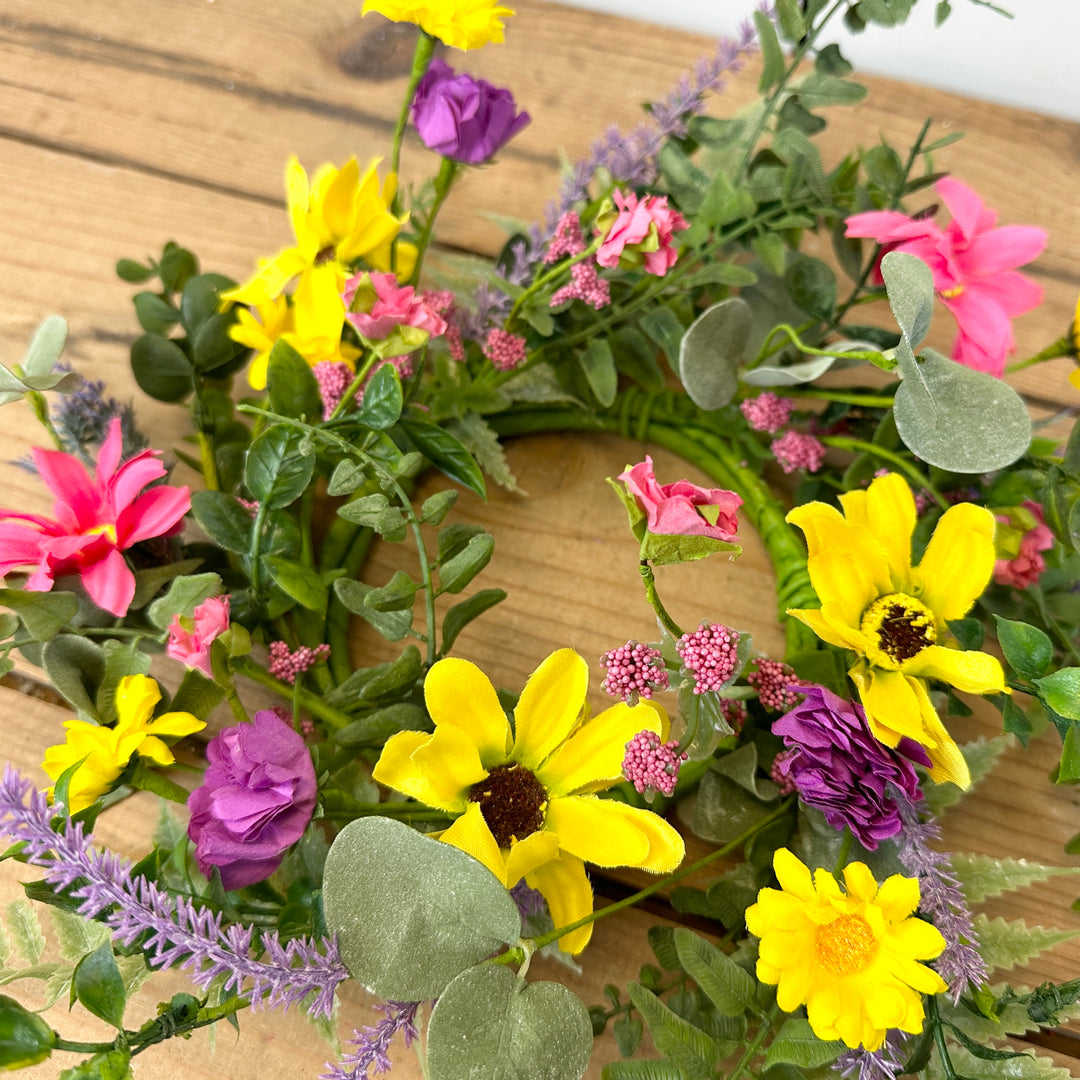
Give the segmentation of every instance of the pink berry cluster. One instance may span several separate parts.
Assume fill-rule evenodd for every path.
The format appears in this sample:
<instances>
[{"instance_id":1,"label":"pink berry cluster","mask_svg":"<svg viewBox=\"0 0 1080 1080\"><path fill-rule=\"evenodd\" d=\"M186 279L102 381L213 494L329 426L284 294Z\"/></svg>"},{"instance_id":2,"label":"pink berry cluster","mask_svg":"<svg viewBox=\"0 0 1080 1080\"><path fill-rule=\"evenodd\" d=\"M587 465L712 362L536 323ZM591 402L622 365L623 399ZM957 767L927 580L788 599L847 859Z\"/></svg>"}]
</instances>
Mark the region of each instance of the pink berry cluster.
<instances>
[{"instance_id":1,"label":"pink berry cluster","mask_svg":"<svg viewBox=\"0 0 1080 1080\"><path fill-rule=\"evenodd\" d=\"M655 691L668 690L670 685L669 675L662 662L661 652L647 644L631 640L624 645L608 651L600 659L600 665L608 671L600 688L612 697L621 699L630 704L635 704L638 698L650 699Z\"/></svg>"},{"instance_id":2,"label":"pink berry cluster","mask_svg":"<svg viewBox=\"0 0 1080 1080\"><path fill-rule=\"evenodd\" d=\"M483 351L485 356L497 370L503 372L510 371L521 365L526 360L527 348L526 339L499 328L493 328L489 333Z\"/></svg>"},{"instance_id":3,"label":"pink berry cluster","mask_svg":"<svg viewBox=\"0 0 1080 1080\"><path fill-rule=\"evenodd\" d=\"M323 405L323 421L328 419L340 403L353 378L353 372L346 363L338 361L319 361L312 369L317 382Z\"/></svg>"},{"instance_id":4,"label":"pink berry cluster","mask_svg":"<svg viewBox=\"0 0 1080 1080\"><path fill-rule=\"evenodd\" d=\"M826 451L825 446L813 435L790 430L772 442L770 449L785 473L790 473L799 468L812 473L817 471L823 463Z\"/></svg>"},{"instance_id":5,"label":"pink berry cluster","mask_svg":"<svg viewBox=\"0 0 1080 1080\"><path fill-rule=\"evenodd\" d=\"M797 747L789 750L781 751L774 760L770 770L770 777L779 788L782 795L786 796L793 793L797 786L793 777L787 767L790 761L801 752Z\"/></svg>"},{"instance_id":6,"label":"pink berry cluster","mask_svg":"<svg viewBox=\"0 0 1080 1080\"><path fill-rule=\"evenodd\" d=\"M563 256L575 256L585 251L586 246L582 231L578 214L573 211L566 211L557 223L554 235L543 257L543 263L548 264L554 263Z\"/></svg>"},{"instance_id":7,"label":"pink berry cluster","mask_svg":"<svg viewBox=\"0 0 1080 1080\"><path fill-rule=\"evenodd\" d=\"M740 699L720 698L719 703L721 715L731 727L736 735L740 733L745 724L748 715L745 703Z\"/></svg>"},{"instance_id":8,"label":"pink berry cluster","mask_svg":"<svg viewBox=\"0 0 1080 1080\"><path fill-rule=\"evenodd\" d=\"M290 650L286 642L278 640L271 643L269 647L269 658L268 671L274 677L290 684L316 664L326 659L330 653L330 645L321 643L313 649L303 645L294 652Z\"/></svg>"},{"instance_id":9,"label":"pink berry cluster","mask_svg":"<svg viewBox=\"0 0 1080 1080\"><path fill-rule=\"evenodd\" d=\"M794 405L792 400L780 397L768 390L755 397L746 399L741 403L740 408L750 427L755 430L774 434L788 424Z\"/></svg>"},{"instance_id":10,"label":"pink berry cluster","mask_svg":"<svg viewBox=\"0 0 1080 1080\"><path fill-rule=\"evenodd\" d=\"M695 678L694 693L699 694L720 689L731 679L735 672L738 664L737 652L738 632L720 624L703 624L691 633L683 634L676 646L686 670Z\"/></svg>"},{"instance_id":11,"label":"pink berry cluster","mask_svg":"<svg viewBox=\"0 0 1080 1080\"><path fill-rule=\"evenodd\" d=\"M687 753L678 754L678 743L675 739L662 744L654 733L644 730L635 735L626 745L626 752L622 766L623 774L639 793L645 795L650 787L668 798L674 793L681 765L687 758Z\"/></svg>"},{"instance_id":12,"label":"pink berry cluster","mask_svg":"<svg viewBox=\"0 0 1080 1080\"><path fill-rule=\"evenodd\" d=\"M798 703L800 696L795 687L809 684L796 676L792 668L784 662L762 658L751 661L754 670L747 675L746 682L757 690L759 700L763 707L771 711L785 711L792 708Z\"/></svg>"},{"instance_id":13,"label":"pink berry cluster","mask_svg":"<svg viewBox=\"0 0 1080 1080\"><path fill-rule=\"evenodd\" d=\"M453 292L448 289L438 291L427 291L422 294L422 299L427 306L445 321L446 327L443 338L447 345L450 357L459 362L464 361L466 357L461 328L453 318L455 311L455 297Z\"/></svg>"},{"instance_id":14,"label":"pink berry cluster","mask_svg":"<svg viewBox=\"0 0 1080 1080\"><path fill-rule=\"evenodd\" d=\"M551 297L550 306L554 307L571 300L578 299L598 310L610 304L610 286L608 281L600 277L596 263L590 258L573 265L571 269L571 282L558 290Z\"/></svg>"}]
</instances>

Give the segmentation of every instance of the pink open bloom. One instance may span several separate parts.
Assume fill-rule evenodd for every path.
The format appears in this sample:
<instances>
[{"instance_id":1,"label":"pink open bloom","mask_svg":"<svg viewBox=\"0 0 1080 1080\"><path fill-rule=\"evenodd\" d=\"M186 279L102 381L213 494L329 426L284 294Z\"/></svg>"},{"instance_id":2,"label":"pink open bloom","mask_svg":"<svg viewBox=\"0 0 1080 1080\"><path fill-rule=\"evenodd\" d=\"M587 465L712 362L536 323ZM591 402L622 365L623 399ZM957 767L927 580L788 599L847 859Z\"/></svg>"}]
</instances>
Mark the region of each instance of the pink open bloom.
<instances>
[{"instance_id":1,"label":"pink open bloom","mask_svg":"<svg viewBox=\"0 0 1080 1080\"><path fill-rule=\"evenodd\" d=\"M596 225L605 235L596 255L596 261L601 266L610 268L620 264L624 268L635 268L643 265L646 272L658 276L665 276L668 269L676 262L677 254L671 243L673 232L688 228L689 224L680 213L668 207L666 196L644 196L640 200L634 192L624 193L616 189L613 193L614 204L618 209L599 214Z\"/></svg>"},{"instance_id":2,"label":"pink open bloom","mask_svg":"<svg viewBox=\"0 0 1080 1080\"><path fill-rule=\"evenodd\" d=\"M370 341L380 341L390 336L397 327L406 326L422 330L435 337L445 333L446 323L411 286L399 286L393 273L362 273L352 277L346 284L342 299L351 310L345 316L362 337Z\"/></svg>"},{"instance_id":3,"label":"pink open bloom","mask_svg":"<svg viewBox=\"0 0 1080 1080\"><path fill-rule=\"evenodd\" d=\"M210 648L214 640L228 629L230 618L230 602L228 595L209 598L194 609L193 620L184 620L194 627L189 630L182 622L178 614L169 628L169 639L165 650L169 656L184 663L187 667L199 670L208 678L213 678L210 656Z\"/></svg>"},{"instance_id":4,"label":"pink open bloom","mask_svg":"<svg viewBox=\"0 0 1080 1080\"><path fill-rule=\"evenodd\" d=\"M36 449L32 453L40 477L56 497L53 508L54 519L0 508L0 574L37 564L25 587L32 591L50 591L57 577L78 575L91 599L101 608L119 617L126 613L135 592L135 578L121 552L142 541L177 532L190 506L190 489L160 485L144 491L147 485L167 475L156 451L146 449L120 465L122 440L120 419L114 419L99 453L95 476L91 477L82 463L71 453Z\"/></svg>"},{"instance_id":5,"label":"pink open bloom","mask_svg":"<svg viewBox=\"0 0 1080 1080\"><path fill-rule=\"evenodd\" d=\"M1036 525L1025 533L1021 540L1017 554L1012 559L996 559L994 570L994 580L997 584L1023 589L1036 583L1047 567L1040 552L1053 548L1054 536L1045 522L1045 518L1041 505L1026 499L1022 505L1036 518ZM999 521L1009 525L1009 517L999 517Z\"/></svg>"},{"instance_id":6,"label":"pink open bloom","mask_svg":"<svg viewBox=\"0 0 1080 1080\"><path fill-rule=\"evenodd\" d=\"M739 495L725 489L705 489L686 480L680 480L672 484L660 485L655 477L651 456L619 475L646 514L648 531L661 535L700 535L727 542L737 541L737 512L743 501ZM699 507L715 508L715 519L711 520L703 515Z\"/></svg>"},{"instance_id":7,"label":"pink open bloom","mask_svg":"<svg viewBox=\"0 0 1080 1080\"><path fill-rule=\"evenodd\" d=\"M1001 377L1007 356L1016 349L1010 320L1036 307L1043 299L1043 289L1015 270L1036 258L1046 246L1047 234L1043 229L1025 226L996 226L997 212L986 208L978 195L958 180L947 176L934 187L954 219L943 229L928 219L913 219L897 211L876 211L857 214L847 219L847 237L869 237L891 250L913 254L929 265L938 296L954 316L959 331L952 348L952 358L969 367Z\"/></svg>"}]
</instances>

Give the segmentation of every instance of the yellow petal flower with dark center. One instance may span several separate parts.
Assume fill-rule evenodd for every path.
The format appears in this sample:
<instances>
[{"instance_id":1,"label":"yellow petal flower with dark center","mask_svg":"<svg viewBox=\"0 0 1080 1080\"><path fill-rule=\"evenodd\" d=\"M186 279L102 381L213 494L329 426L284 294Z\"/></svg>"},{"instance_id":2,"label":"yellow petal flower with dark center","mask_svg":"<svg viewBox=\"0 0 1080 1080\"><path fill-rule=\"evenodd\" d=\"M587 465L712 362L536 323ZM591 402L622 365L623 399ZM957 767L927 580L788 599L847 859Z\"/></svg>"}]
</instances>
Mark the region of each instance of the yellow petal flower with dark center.
<instances>
[{"instance_id":1,"label":"yellow petal flower with dark center","mask_svg":"<svg viewBox=\"0 0 1080 1080\"><path fill-rule=\"evenodd\" d=\"M364 0L361 15L376 12L393 21L413 23L448 46L462 50L472 50L490 43L502 43L504 39L503 18L514 15L514 11L495 0Z\"/></svg>"},{"instance_id":2,"label":"yellow petal flower with dark center","mask_svg":"<svg viewBox=\"0 0 1080 1080\"><path fill-rule=\"evenodd\" d=\"M153 709L161 697L157 682L141 674L121 678L116 691L115 701L118 719L113 727L106 727L79 720L67 721L64 726L67 733L66 742L49 747L41 766L54 782L72 765L82 762L69 783L69 812L76 813L89 806L100 796L109 791L136 753L162 766L172 765L176 759L162 737L177 739L203 729L206 724L188 712L171 712L152 718Z\"/></svg>"},{"instance_id":3,"label":"yellow petal flower with dark center","mask_svg":"<svg viewBox=\"0 0 1080 1080\"><path fill-rule=\"evenodd\" d=\"M932 762L931 777L969 786L968 767L929 699L926 679L937 679L965 692L980 694L1007 692L1000 663L987 653L949 648L947 622L965 617L993 574L995 517L988 509L968 503L951 506L942 516L918 566L911 565L911 539L916 521L915 504L908 485L897 473L874 479L867 490L840 495L843 513L824 503L812 502L791 510L787 519L804 531L809 554L808 571L822 606L818 610L789 610L828 643L856 652L860 657L848 672L858 690L872 731L884 744L895 747L904 736L924 746Z\"/></svg>"},{"instance_id":4,"label":"yellow petal flower with dark center","mask_svg":"<svg viewBox=\"0 0 1080 1080\"><path fill-rule=\"evenodd\" d=\"M596 796L621 780L626 743L644 729L666 738L667 718L655 704L644 700L633 706L621 703L582 721L588 682L588 665L574 650L564 649L551 654L530 677L517 703L512 730L492 684L473 663L450 657L434 664L424 683L425 700L436 729L433 734L405 731L388 740L373 773L376 781L457 817L440 838L482 861L508 889L523 879L547 899L556 928L572 924L592 912L592 893L584 867L585 861L607 867L632 865L658 874L672 871L682 860L685 846L679 833L655 813ZM579 953L591 937L591 923L560 938L563 951Z\"/></svg>"},{"instance_id":5,"label":"yellow petal flower with dark center","mask_svg":"<svg viewBox=\"0 0 1080 1080\"><path fill-rule=\"evenodd\" d=\"M939 931L929 923L913 916L920 900L919 880L896 874L879 886L866 864L856 862L844 867L844 891L828 871L819 868L814 874L787 848L775 851L774 867L781 889L764 888L746 914L747 929L761 939L756 974L760 981L777 987L777 1005L788 1013L805 1003L812 1031L822 1040L841 1039L850 1047L880 1048L888 1029L896 1028L912 1034L921 1032L925 1020L921 994L943 992L947 985L937 973L918 961L936 958L947 944Z\"/></svg>"}]
</instances>

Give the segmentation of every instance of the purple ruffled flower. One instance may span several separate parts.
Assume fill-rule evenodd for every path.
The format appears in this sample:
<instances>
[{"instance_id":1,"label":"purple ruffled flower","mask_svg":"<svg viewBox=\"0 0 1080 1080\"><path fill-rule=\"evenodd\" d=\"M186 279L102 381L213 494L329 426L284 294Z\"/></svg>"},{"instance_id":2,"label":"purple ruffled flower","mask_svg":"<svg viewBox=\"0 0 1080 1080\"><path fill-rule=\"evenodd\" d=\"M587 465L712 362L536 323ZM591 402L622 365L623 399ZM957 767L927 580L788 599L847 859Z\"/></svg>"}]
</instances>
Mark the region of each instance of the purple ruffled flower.
<instances>
[{"instance_id":1,"label":"purple ruffled flower","mask_svg":"<svg viewBox=\"0 0 1080 1080\"><path fill-rule=\"evenodd\" d=\"M467 74L456 74L445 62L435 59L417 86L410 113L421 139L427 148L447 158L464 164L477 165L487 161L531 121L527 112L516 113L517 106L510 91L496 87L486 81Z\"/></svg>"},{"instance_id":2,"label":"purple ruffled flower","mask_svg":"<svg viewBox=\"0 0 1080 1080\"><path fill-rule=\"evenodd\" d=\"M870 731L861 705L842 699L824 687L813 685L799 688L805 699L773 724L772 729L794 753L782 760L778 767L781 775L793 782L803 802L822 811L830 825L838 829L849 826L854 836L868 850L875 851L880 841L896 835L904 826L892 786L914 803L923 797L912 761L927 767L931 764L921 745L905 737L894 752L876 739Z\"/></svg>"},{"instance_id":3,"label":"purple ruffled flower","mask_svg":"<svg viewBox=\"0 0 1080 1080\"><path fill-rule=\"evenodd\" d=\"M254 721L223 730L207 747L208 766L202 786L190 794L188 804L192 814L187 832L196 846L196 857L200 870L208 876L218 866L225 889L234 890L265 879L278 868L285 850L301 838L315 810L317 787L311 756L301 736L271 710L256 712Z\"/></svg>"}]
</instances>

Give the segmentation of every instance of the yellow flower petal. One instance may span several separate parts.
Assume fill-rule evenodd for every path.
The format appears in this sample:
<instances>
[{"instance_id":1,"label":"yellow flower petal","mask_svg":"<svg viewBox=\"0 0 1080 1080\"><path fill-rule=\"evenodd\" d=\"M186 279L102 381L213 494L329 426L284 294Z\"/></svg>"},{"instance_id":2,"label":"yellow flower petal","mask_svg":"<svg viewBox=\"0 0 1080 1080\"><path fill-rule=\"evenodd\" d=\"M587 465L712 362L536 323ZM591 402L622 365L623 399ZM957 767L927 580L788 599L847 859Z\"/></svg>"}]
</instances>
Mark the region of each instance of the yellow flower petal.
<instances>
[{"instance_id":1,"label":"yellow flower petal","mask_svg":"<svg viewBox=\"0 0 1080 1080\"><path fill-rule=\"evenodd\" d=\"M646 859L649 852L648 837L630 821L623 818L614 810L612 802L591 795L553 798L547 808L545 828L555 833L558 838L559 847L583 860L605 867L622 866L636 866Z\"/></svg>"},{"instance_id":2,"label":"yellow flower petal","mask_svg":"<svg viewBox=\"0 0 1080 1080\"><path fill-rule=\"evenodd\" d=\"M648 855L636 866L651 873L669 873L679 866L685 856L685 843L681 834L663 818L651 811L634 807L612 800L608 800L618 815L628 820L647 837L649 845Z\"/></svg>"},{"instance_id":3,"label":"yellow flower petal","mask_svg":"<svg viewBox=\"0 0 1080 1080\"><path fill-rule=\"evenodd\" d=\"M1003 669L999 661L991 655L978 651L962 651L941 646L930 646L922 650L903 665L902 672L921 678L934 678L947 683L964 692L979 694L1009 692L1005 685Z\"/></svg>"},{"instance_id":4,"label":"yellow flower petal","mask_svg":"<svg viewBox=\"0 0 1080 1080\"><path fill-rule=\"evenodd\" d=\"M184 737L202 730L206 727L205 723L189 712L169 712L155 718L146 726L146 730L154 735L178 738Z\"/></svg>"},{"instance_id":5,"label":"yellow flower petal","mask_svg":"<svg viewBox=\"0 0 1080 1080\"><path fill-rule=\"evenodd\" d=\"M469 734L452 725L445 724L437 727L431 738L412 752L412 760L425 779L437 801L429 804L455 812L462 812L468 807L470 790L473 786L486 778L488 774L481 762L477 748Z\"/></svg>"},{"instance_id":6,"label":"yellow flower petal","mask_svg":"<svg viewBox=\"0 0 1080 1080\"><path fill-rule=\"evenodd\" d=\"M947 943L941 932L930 923L920 918L905 918L895 928L896 946L915 959L924 960L933 959L940 955L946 947Z\"/></svg>"},{"instance_id":7,"label":"yellow flower petal","mask_svg":"<svg viewBox=\"0 0 1080 1080\"><path fill-rule=\"evenodd\" d=\"M175 757L167 745L158 738L151 736L140 738L138 743L127 756L127 761L136 752L141 756L149 759L159 766L167 766L175 763Z\"/></svg>"},{"instance_id":8,"label":"yellow flower petal","mask_svg":"<svg viewBox=\"0 0 1080 1080\"><path fill-rule=\"evenodd\" d=\"M813 557L827 550L831 539L835 536L838 529L846 528L847 524L844 517L836 508L821 502L813 501L794 508L786 515L786 521L797 526L804 534L809 556Z\"/></svg>"},{"instance_id":9,"label":"yellow flower petal","mask_svg":"<svg viewBox=\"0 0 1080 1080\"><path fill-rule=\"evenodd\" d=\"M447 658L437 662L429 671L424 681L424 694L429 713L437 727L452 726L466 733L477 748L482 763L487 769L506 763L511 737L510 726L492 683L475 664L459 658Z\"/></svg>"},{"instance_id":10,"label":"yellow flower petal","mask_svg":"<svg viewBox=\"0 0 1080 1080\"><path fill-rule=\"evenodd\" d=\"M893 874L881 886L877 896L877 903L884 911L889 919L898 922L908 917L917 909L920 899L920 888L918 879L906 877L900 874Z\"/></svg>"},{"instance_id":11,"label":"yellow flower petal","mask_svg":"<svg viewBox=\"0 0 1080 1080\"><path fill-rule=\"evenodd\" d=\"M813 586L823 607L828 607L844 625L858 632L863 613L878 597L885 594L891 586L891 580L882 548L875 541L857 549L837 547L832 551L815 556L808 561L808 569ZM863 536L869 538L871 533L864 531Z\"/></svg>"},{"instance_id":12,"label":"yellow flower petal","mask_svg":"<svg viewBox=\"0 0 1080 1080\"><path fill-rule=\"evenodd\" d=\"M563 853L559 857L543 864L526 875L526 884L541 892L547 902L556 928L570 925L592 913L593 901L592 890L585 872L583 862L571 854ZM584 949L591 937L593 924L588 924L559 938L559 948L574 955Z\"/></svg>"},{"instance_id":13,"label":"yellow flower petal","mask_svg":"<svg viewBox=\"0 0 1080 1080\"><path fill-rule=\"evenodd\" d=\"M995 563L994 541L995 520L991 510L971 503L962 503L949 508L940 519L923 557L913 576L918 586L917 595L932 609L942 626L945 621L963 618L990 580Z\"/></svg>"},{"instance_id":14,"label":"yellow flower petal","mask_svg":"<svg viewBox=\"0 0 1080 1080\"><path fill-rule=\"evenodd\" d=\"M843 870L845 887L848 894L856 897L860 900L867 901L873 900L878 891L878 885L876 880L867 865L861 862L854 862L846 865Z\"/></svg>"},{"instance_id":15,"label":"yellow flower petal","mask_svg":"<svg viewBox=\"0 0 1080 1080\"><path fill-rule=\"evenodd\" d=\"M422 732L404 731L392 736L385 744L381 755L373 770L372 776L378 783L411 797L428 806L452 812L465 809L457 798L444 802L413 758L413 754L432 740L433 736Z\"/></svg>"},{"instance_id":16,"label":"yellow flower petal","mask_svg":"<svg viewBox=\"0 0 1080 1080\"><path fill-rule=\"evenodd\" d=\"M558 857L559 849L558 838L552 833L542 829L513 844L506 856L506 885L511 888L524 877L540 865Z\"/></svg>"},{"instance_id":17,"label":"yellow flower petal","mask_svg":"<svg viewBox=\"0 0 1080 1080\"><path fill-rule=\"evenodd\" d=\"M496 877L504 887L511 887L520 879L520 875L512 882L508 880L506 860L484 819L479 803L470 803L464 813L442 832L439 839L460 849L485 865Z\"/></svg>"},{"instance_id":18,"label":"yellow flower petal","mask_svg":"<svg viewBox=\"0 0 1080 1080\"><path fill-rule=\"evenodd\" d=\"M514 715L515 738L513 758L535 772L552 752L571 735L585 702L588 682L588 668L586 662L573 649L561 649L549 655L531 675L519 699Z\"/></svg>"},{"instance_id":19,"label":"yellow flower petal","mask_svg":"<svg viewBox=\"0 0 1080 1080\"><path fill-rule=\"evenodd\" d=\"M870 667L864 660L849 669L849 675L857 687L871 730L875 737L888 746L895 747L902 737L910 737L926 746L926 737L920 703L913 688L913 682L899 672Z\"/></svg>"},{"instance_id":20,"label":"yellow flower petal","mask_svg":"<svg viewBox=\"0 0 1080 1080\"><path fill-rule=\"evenodd\" d=\"M773 867L782 890L802 900L810 902L816 895L812 876L808 867L787 848L778 848L774 854Z\"/></svg>"},{"instance_id":21,"label":"yellow flower petal","mask_svg":"<svg viewBox=\"0 0 1080 1080\"><path fill-rule=\"evenodd\" d=\"M887 555L894 591L905 592L909 590L911 561L911 539L917 519L915 502L908 484L897 472L872 480L866 493L865 508L866 524L881 544Z\"/></svg>"},{"instance_id":22,"label":"yellow flower petal","mask_svg":"<svg viewBox=\"0 0 1080 1080\"><path fill-rule=\"evenodd\" d=\"M134 675L121 678L115 694L115 702L118 719L116 727L118 731L144 726L151 716L154 707L161 699L160 689L154 680L144 675Z\"/></svg>"},{"instance_id":23,"label":"yellow flower petal","mask_svg":"<svg viewBox=\"0 0 1080 1080\"><path fill-rule=\"evenodd\" d=\"M606 789L621 779L626 744L640 731L647 730L659 735L663 726L662 713L648 701L640 701L635 707L621 702L603 711L585 723L536 770L536 776L552 796Z\"/></svg>"},{"instance_id":24,"label":"yellow flower petal","mask_svg":"<svg viewBox=\"0 0 1080 1080\"><path fill-rule=\"evenodd\" d=\"M824 641L841 648L847 648L860 653L864 652L867 644L865 636L855 628L844 623L840 614L831 609L827 611L823 609L788 609L787 614L797 618L810 628Z\"/></svg>"}]
</instances>

